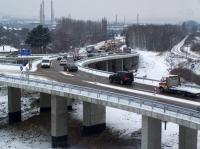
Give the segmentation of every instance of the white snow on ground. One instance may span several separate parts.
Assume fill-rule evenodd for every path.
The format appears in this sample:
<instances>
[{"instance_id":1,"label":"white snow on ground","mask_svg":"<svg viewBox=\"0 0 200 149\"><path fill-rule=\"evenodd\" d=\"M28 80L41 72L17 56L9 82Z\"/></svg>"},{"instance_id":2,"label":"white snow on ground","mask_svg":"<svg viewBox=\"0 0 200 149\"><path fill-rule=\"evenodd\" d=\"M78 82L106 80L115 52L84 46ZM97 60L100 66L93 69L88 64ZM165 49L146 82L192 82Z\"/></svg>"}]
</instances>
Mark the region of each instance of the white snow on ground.
<instances>
[{"instance_id":1,"label":"white snow on ground","mask_svg":"<svg viewBox=\"0 0 200 149\"><path fill-rule=\"evenodd\" d=\"M169 74L168 70L169 68L167 63L165 59L168 52L161 54L157 52L153 52L138 50L135 51L138 52L140 56L139 59L139 65L137 75L137 77L144 77L144 78L160 80L163 76L165 76Z\"/></svg>"},{"instance_id":2,"label":"white snow on ground","mask_svg":"<svg viewBox=\"0 0 200 149\"><path fill-rule=\"evenodd\" d=\"M14 73L18 71L20 71L20 69L18 65L13 65L7 64L9 65L4 64L0 64L0 70L1 74L3 72L14 72Z\"/></svg>"},{"instance_id":3,"label":"white snow on ground","mask_svg":"<svg viewBox=\"0 0 200 149\"><path fill-rule=\"evenodd\" d=\"M2 92L0 92L0 114L1 126L0 137L1 135L0 144L0 149L8 149L6 148L15 149L33 149L31 148L40 149L49 148L51 147L51 143L47 142L48 138L44 138L46 137L44 131L41 129L43 128L36 128L42 132L38 133L34 132L34 130L22 128L20 129L15 129L17 128L13 125L12 127L7 126L7 120L5 119L7 116L7 99L8 97ZM39 109L37 108L31 108L31 104L34 100L32 99L31 101L29 98L23 97L21 101L22 101L21 106L22 104L22 112L23 114L22 119L24 120L28 119L33 116L38 114ZM36 126L32 125L31 127L33 128ZM30 111L26 110L28 109L32 109Z\"/></svg>"},{"instance_id":4,"label":"white snow on ground","mask_svg":"<svg viewBox=\"0 0 200 149\"><path fill-rule=\"evenodd\" d=\"M185 42L185 41L188 37L187 35L183 40L172 48L171 52L172 53L168 55L168 61L171 62L172 68L186 68L191 70L191 66L193 64L195 64L195 69L192 70L195 73L199 75L200 75L200 55L192 51L191 50L191 46L183 46Z\"/></svg>"},{"instance_id":5,"label":"white snow on ground","mask_svg":"<svg viewBox=\"0 0 200 149\"><path fill-rule=\"evenodd\" d=\"M192 51L191 50L191 46L187 46L186 48L186 46L182 48L182 50L185 54L185 57L187 57L195 60L199 60L200 59L200 55Z\"/></svg>"},{"instance_id":6,"label":"white snow on ground","mask_svg":"<svg viewBox=\"0 0 200 149\"><path fill-rule=\"evenodd\" d=\"M29 71L34 72L38 71L37 70L37 66L41 63L41 60L35 60L32 64L32 69Z\"/></svg>"},{"instance_id":7,"label":"white snow on ground","mask_svg":"<svg viewBox=\"0 0 200 149\"><path fill-rule=\"evenodd\" d=\"M107 107L106 108L106 126L114 131L119 131L121 135L121 138L128 136L134 138L141 138L141 135L139 130L141 129L141 115L136 114L134 113L121 110L113 108ZM168 122L166 126L166 131L164 123L162 123L162 149L178 149L178 142L179 128L177 124L172 123ZM81 104L77 104L75 108L77 109L77 112L73 114L75 116L73 117L82 121L83 117L82 109L82 105ZM200 140L200 133L198 133L198 142L199 142ZM200 144L198 143L198 149L200 146Z\"/></svg>"},{"instance_id":8,"label":"white snow on ground","mask_svg":"<svg viewBox=\"0 0 200 149\"><path fill-rule=\"evenodd\" d=\"M188 37L187 35L183 40L172 48L171 52L177 55L184 57L186 56L185 53L182 52L181 49L183 46L185 42L185 41Z\"/></svg>"},{"instance_id":9,"label":"white snow on ground","mask_svg":"<svg viewBox=\"0 0 200 149\"><path fill-rule=\"evenodd\" d=\"M0 53L3 52L12 52L20 50L13 47L6 45L5 44L4 48L3 50L3 46L0 46Z\"/></svg>"},{"instance_id":10,"label":"white snow on ground","mask_svg":"<svg viewBox=\"0 0 200 149\"><path fill-rule=\"evenodd\" d=\"M105 41L101 41L103 42L100 42L95 45L95 49L99 49L101 47L105 44Z\"/></svg>"},{"instance_id":11,"label":"white snow on ground","mask_svg":"<svg viewBox=\"0 0 200 149\"><path fill-rule=\"evenodd\" d=\"M16 74L16 73L20 74L21 73L20 70L20 65L8 64L0 64L0 73L8 73L12 74L10 73ZM40 65L41 61L42 60L35 60L34 62L33 60L32 66L32 70L31 68L30 72L34 72L37 71L37 67L39 63ZM23 69L25 72L25 67Z\"/></svg>"}]
</instances>

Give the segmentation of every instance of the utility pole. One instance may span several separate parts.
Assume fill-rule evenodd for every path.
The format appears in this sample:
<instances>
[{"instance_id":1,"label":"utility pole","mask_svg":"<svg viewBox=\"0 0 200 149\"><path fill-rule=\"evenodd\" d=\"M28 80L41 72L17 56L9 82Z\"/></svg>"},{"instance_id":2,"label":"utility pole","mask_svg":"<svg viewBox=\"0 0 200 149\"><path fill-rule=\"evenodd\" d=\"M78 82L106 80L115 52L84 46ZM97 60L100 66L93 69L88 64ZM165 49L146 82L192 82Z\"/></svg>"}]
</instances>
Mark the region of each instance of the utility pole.
<instances>
[{"instance_id":1,"label":"utility pole","mask_svg":"<svg viewBox=\"0 0 200 149\"><path fill-rule=\"evenodd\" d=\"M124 15L124 29L125 27L126 19Z\"/></svg>"},{"instance_id":2,"label":"utility pole","mask_svg":"<svg viewBox=\"0 0 200 149\"><path fill-rule=\"evenodd\" d=\"M140 39L139 26L139 14L137 14L137 38L136 36L137 42L137 47L140 47Z\"/></svg>"},{"instance_id":3,"label":"utility pole","mask_svg":"<svg viewBox=\"0 0 200 149\"><path fill-rule=\"evenodd\" d=\"M139 25L139 14L137 14L137 25Z\"/></svg>"},{"instance_id":4,"label":"utility pole","mask_svg":"<svg viewBox=\"0 0 200 149\"><path fill-rule=\"evenodd\" d=\"M118 21L118 15L116 13L116 17L115 22L117 25Z\"/></svg>"}]
</instances>

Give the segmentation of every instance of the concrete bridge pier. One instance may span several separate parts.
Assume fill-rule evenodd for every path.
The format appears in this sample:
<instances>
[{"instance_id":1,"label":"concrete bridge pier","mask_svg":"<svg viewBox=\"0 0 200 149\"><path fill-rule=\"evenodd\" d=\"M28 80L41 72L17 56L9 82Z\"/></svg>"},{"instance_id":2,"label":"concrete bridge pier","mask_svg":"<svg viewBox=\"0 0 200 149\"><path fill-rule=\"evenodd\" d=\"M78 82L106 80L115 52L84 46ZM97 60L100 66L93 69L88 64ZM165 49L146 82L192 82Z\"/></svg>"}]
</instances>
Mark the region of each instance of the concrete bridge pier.
<instances>
[{"instance_id":1,"label":"concrete bridge pier","mask_svg":"<svg viewBox=\"0 0 200 149\"><path fill-rule=\"evenodd\" d=\"M40 93L40 112L44 112L52 110L51 109L51 95L46 93Z\"/></svg>"},{"instance_id":2,"label":"concrete bridge pier","mask_svg":"<svg viewBox=\"0 0 200 149\"><path fill-rule=\"evenodd\" d=\"M115 62L116 72L119 71L123 71L123 66L124 68L123 64L124 66L123 61L123 59L116 59Z\"/></svg>"},{"instance_id":3,"label":"concrete bridge pier","mask_svg":"<svg viewBox=\"0 0 200 149\"><path fill-rule=\"evenodd\" d=\"M143 116L142 117L142 144L141 149L161 149L161 120L152 118L151 117Z\"/></svg>"},{"instance_id":4,"label":"concrete bridge pier","mask_svg":"<svg viewBox=\"0 0 200 149\"><path fill-rule=\"evenodd\" d=\"M109 72L109 61L108 60L104 63L106 63L106 71Z\"/></svg>"},{"instance_id":5,"label":"concrete bridge pier","mask_svg":"<svg viewBox=\"0 0 200 149\"><path fill-rule=\"evenodd\" d=\"M197 138L198 130L196 130L189 128L179 125L179 149L197 149Z\"/></svg>"},{"instance_id":6,"label":"concrete bridge pier","mask_svg":"<svg viewBox=\"0 0 200 149\"><path fill-rule=\"evenodd\" d=\"M21 89L12 87L8 87L8 110L9 124L12 124L16 122L20 122L21 120Z\"/></svg>"},{"instance_id":7,"label":"concrete bridge pier","mask_svg":"<svg viewBox=\"0 0 200 149\"><path fill-rule=\"evenodd\" d=\"M67 109L68 111L72 111L73 109L72 105L73 101L73 99L67 99Z\"/></svg>"},{"instance_id":8,"label":"concrete bridge pier","mask_svg":"<svg viewBox=\"0 0 200 149\"><path fill-rule=\"evenodd\" d=\"M82 131L83 135L89 135L102 132L103 131L106 129L106 107L101 105L98 105L93 103L83 102L83 126Z\"/></svg>"},{"instance_id":9,"label":"concrete bridge pier","mask_svg":"<svg viewBox=\"0 0 200 149\"><path fill-rule=\"evenodd\" d=\"M133 70L134 68L135 66L136 68L135 64L136 65L134 62L134 58L125 58L124 61L124 68L125 66L124 70L128 71L126 70Z\"/></svg>"},{"instance_id":10,"label":"concrete bridge pier","mask_svg":"<svg viewBox=\"0 0 200 149\"><path fill-rule=\"evenodd\" d=\"M67 122L67 110L66 106L67 104L67 100L65 98L54 95L52 95L51 98L51 127L52 143L52 147L55 148L66 148L68 145L68 139Z\"/></svg>"},{"instance_id":11,"label":"concrete bridge pier","mask_svg":"<svg viewBox=\"0 0 200 149\"><path fill-rule=\"evenodd\" d=\"M114 72L113 67L114 69L114 65L112 60L107 60L108 64L108 72Z\"/></svg>"}]
</instances>

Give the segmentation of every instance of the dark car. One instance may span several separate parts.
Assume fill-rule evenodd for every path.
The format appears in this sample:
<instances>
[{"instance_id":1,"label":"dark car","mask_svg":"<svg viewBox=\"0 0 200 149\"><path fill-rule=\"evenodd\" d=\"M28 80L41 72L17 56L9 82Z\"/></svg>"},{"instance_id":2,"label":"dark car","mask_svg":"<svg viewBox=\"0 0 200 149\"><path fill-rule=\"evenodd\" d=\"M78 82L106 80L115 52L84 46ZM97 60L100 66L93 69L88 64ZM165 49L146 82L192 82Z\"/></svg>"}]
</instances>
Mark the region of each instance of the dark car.
<instances>
[{"instance_id":1,"label":"dark car","mask_svg":"<svg viewBox=\"0 0 200 149\"><path fill-rule=\"evenodd\" d=\"M64 71L69 71L74 72L78 71L78 67L73 63L67 63L64 67Z\"/></svg>"},{"instance_id":2,"label":"dark car","mask_svg":"<svg viewBox=\"0 0 200 149\"><path fill-rule=\"evenodd\" d=\"M81 59L81 56L74 56L73 59L75 61L77 61Z\"/></svg>"},{"instance_id":3,"label":"dark car","mask_svg":"<svg viewBox=\"0 0 200 149\"><path fill-rule=\"evenodd\" d=\"M109 76L109 79L110 83L118 83L122 85L124 84L128 84L131 85L134 80L133 72L127 71L120 71L114 74Z\"/></svg>"},{"instance_id":4,"label":"dark car","mask_svg":"<svg viewBox=\"0 0 200 149\"><path fill-rule=\"evenodd\" d=\"M64 57L60 56L56 58L58 59L56 60L60 60L59 61Z\"/></svg>"}]
</instances>

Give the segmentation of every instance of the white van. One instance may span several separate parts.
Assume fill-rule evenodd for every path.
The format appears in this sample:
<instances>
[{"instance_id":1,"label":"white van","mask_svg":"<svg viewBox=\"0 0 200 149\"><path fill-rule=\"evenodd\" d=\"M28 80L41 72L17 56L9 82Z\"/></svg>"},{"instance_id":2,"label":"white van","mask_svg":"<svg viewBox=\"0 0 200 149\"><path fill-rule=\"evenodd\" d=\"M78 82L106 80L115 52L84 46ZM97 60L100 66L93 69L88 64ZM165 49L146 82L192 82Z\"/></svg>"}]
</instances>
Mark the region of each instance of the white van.
<instances>
[{"instance_id":1,"label":"white van","mask_svg":"<svg viewBox=\"0 0 200 149\"><path fill-rule=\"evenodd\" d=\"M50 68L51 64L50 58L48 57L43 57L41 64L41 68Z\"/></svg>"}]
</instances>

